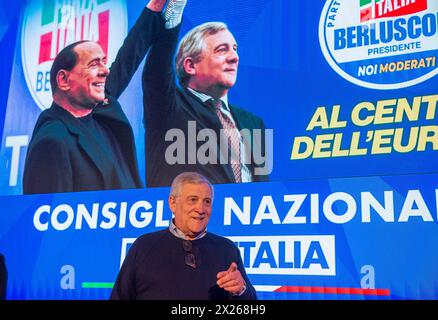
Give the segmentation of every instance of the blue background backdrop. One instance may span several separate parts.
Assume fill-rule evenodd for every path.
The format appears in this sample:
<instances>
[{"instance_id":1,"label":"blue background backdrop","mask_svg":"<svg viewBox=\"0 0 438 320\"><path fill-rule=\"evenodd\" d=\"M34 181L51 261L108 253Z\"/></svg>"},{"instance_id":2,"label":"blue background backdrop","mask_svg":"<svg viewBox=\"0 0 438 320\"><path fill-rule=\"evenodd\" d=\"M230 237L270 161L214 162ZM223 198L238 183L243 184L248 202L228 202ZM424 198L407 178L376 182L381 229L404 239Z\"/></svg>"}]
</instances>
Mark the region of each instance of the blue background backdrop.
<instances>
[{"instance_id":1,"label":"blue background backdrop","mask_svg":"<svg viewBox=\"0 0 438 320\"><path fill-rule=\"evenodd\" d=\"M437 298L437 229L437 151L430 148L423 152L416 152L318 159L290 160L294 136L312 135L305 130L317 107L341 105L341 117L347 119L353 107L360 102L399 98L411 99L416 96L437 94L437 76L417 85L398 90L376 90L360 87L343 79L329 65L322 54L318 38L319 21L325 1L265 0L188 0L181 35L196 25L208 21L225 21L238 42L240 59L237 85L229 92L229 100L240 107L250 110L264 119L267 128L274 128L274 169L269 183L219 186L210 230L226 236L336 235L336 276L251 275L252 282L259 286L315 288L361 288L361 266L372 265L376 272L376 289L390 290L383 295L365 294L278 293L260 290L260 297L268 299L310 298L315 299L361 299L396 298L406 299ZM25 149L21 150L17 185L9 186L11 150L5 147L5 136L30 135L40 110L32 98L25 83L21 60L21 27L24 5L22 1L8 2L1 0L0 5L0 71L2 75L0 85L0 135L2 139L0 158L0 250L5 254L10 274L8 299L106 299L110 289L91 289L80 286L85 282L113 282L119 266L121 238L135 237L158 228L152 224L145 229L77 230L39 232L33 226L33 214L41 205L105 203L109 201L130 203L143 199L166 200L168 188L33 196L20 196ZM408 190L420 189L434 220L426 223L421 217L415 217L406 222L387 223L378 217L365 224L360 218L361 205L354 220L340 225L324 220L317 224L280 225L268 224L243 226L238 223L225 227L222 217L224 197L231 196L239 199L248 194L255 199L271 194L277 204L282 202L283 194L319 194L323 197L337 190L350 193L359 205L362 191L372 192L383 204L383 191L394 191L395 212L400 212ZM121 98L135 133L139 165L144 176L144 148L141 106L140 69ZM74 290L62 290L60 269L64 264L75 267L76 286ZM362 131L378 129L431 125L436 125L437 121L433 120L365 127ZM146 1L127 1L129 27L134 23ZM314 134L341 132L347 137L360 129L350 124L342 130L315 130ZM338 214L345 212L345 207L337 203ZM306 215L309 209L308 204L299 214ZM288 206L280 210L286 215Z\"/></svg>"}]
</instances>

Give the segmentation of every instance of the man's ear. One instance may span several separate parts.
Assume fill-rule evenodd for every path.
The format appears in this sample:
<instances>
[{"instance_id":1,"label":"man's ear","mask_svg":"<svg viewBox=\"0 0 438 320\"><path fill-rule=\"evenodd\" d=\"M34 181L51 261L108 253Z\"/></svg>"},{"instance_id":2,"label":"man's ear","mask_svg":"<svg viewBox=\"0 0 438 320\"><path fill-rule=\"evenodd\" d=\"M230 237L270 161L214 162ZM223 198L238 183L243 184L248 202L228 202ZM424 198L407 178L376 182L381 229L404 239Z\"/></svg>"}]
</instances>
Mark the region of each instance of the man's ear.
<instances>
[{"instance_id":1,"label":"man's ear","mask_svg":"<svg viewBox=\"0 0 438 320\"><path fill-rule=\"evenodd\" d=\"M59 90L63 91L67 91L70 89L69 78L69 72L65 70L61 69L62 70L59 70L56 76L57 86Z\"/></svg>"},{"instance_id":2,"label":"man's ear","mask_svg":"<svg viewBox=\"0 0 438 320\"><path fill-rule=\"evenodd\" d=\"M185 72L191 76L192 76L196 75L196 71L195 64L192 58L190 57L184 58L183 65Z\"/></svg>"},{"instance_id":3,"label":"man's ear","mask_svg":"<svg viewBox=\"0 0 438 320\"><path fill-rule=\"evenodd\" d=\"M168 203L169 203L169 207L173 214L174 212L175 214L176 204L176 197L172 196L169 196Z\"/></svg>"}]
</instances>

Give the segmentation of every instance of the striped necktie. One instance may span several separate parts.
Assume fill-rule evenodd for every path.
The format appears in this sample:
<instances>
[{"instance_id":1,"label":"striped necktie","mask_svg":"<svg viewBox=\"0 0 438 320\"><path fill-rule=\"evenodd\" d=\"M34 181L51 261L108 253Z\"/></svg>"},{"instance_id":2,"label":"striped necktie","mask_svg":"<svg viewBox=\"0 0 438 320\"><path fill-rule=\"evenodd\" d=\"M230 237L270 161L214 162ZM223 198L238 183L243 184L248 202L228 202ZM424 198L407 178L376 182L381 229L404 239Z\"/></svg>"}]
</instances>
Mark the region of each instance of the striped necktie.
<instances>
[{"instance_id":1,"label":"striped necktie","mask_svg":"<svg viewBox=\"0 0 438 320\"><path fill-rule=\"evenodd\" d=\"M224 134L228 142L231 146L231 157L227 158L231 160L231 165L236 182L241 182L241 161L240 148L241 144L240 134L237 128L227 114L222 112L223 102L219 99L210 99L207 103L212 106L215 110L218 117L222 125Z\"/></svg>"}]
</instances>

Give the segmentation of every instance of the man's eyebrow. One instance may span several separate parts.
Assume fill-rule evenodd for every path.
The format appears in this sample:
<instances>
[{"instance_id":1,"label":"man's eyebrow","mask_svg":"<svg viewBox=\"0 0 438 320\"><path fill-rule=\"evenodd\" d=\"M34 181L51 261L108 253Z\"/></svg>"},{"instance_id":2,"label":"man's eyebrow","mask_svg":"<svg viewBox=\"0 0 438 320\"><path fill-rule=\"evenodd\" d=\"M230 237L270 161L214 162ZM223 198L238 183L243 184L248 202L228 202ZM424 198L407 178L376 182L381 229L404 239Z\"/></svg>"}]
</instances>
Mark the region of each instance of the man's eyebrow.
<instances>
[{"instance_id":1,"label":"man's eyebrow","mask_svg":"<svg viewBox=\"0 0 438 320\"><path fill-rule=\"evenodd\" d=\"M214 49L216 50L223 46L229 47L229 44L225 42L223 43L221 43L217 45Z\"/></svg>"},{"instance_id":2,"label":"man's eyebrow","mask_svg":"<svg viewBox=\"0 0 438 320\"><path fill-rule=\"evenodd\" d=\"M102 57L97 57L88 62L87 66L88 65L89 65L95 62L99 62L102 61L106 62L107 58L106 56Z\"/></svg>"},{"instance_id":3,"label":"man's eyebrow","mask_svg":"<svg viewBox=\"0 0 438 320\"><path fill-rule=\"evenodd\" d=\"M222 43L221 43L217 45L214 49L214 51L216 51L222 47L223 46L227 47L236 48L238 47L237 43L230 44L226 42Z\"/></svg>"}]
</instances>

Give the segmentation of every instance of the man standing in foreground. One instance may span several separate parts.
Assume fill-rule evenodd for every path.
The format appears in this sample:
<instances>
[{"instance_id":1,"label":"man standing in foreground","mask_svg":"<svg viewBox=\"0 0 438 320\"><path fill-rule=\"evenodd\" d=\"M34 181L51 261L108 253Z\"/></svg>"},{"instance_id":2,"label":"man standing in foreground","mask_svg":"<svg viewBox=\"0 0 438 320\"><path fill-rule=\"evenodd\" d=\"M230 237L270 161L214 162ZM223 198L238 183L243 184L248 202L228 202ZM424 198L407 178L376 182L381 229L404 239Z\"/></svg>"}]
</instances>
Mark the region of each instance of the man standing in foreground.
<instances>
[{"instance_id":1,"label":"man standing in foreground","mask_svg":"<svg viewBox=\"0 0 438 320\"><path fill-rule=\"evenodd\" d=\"M169 186L174 176L186 171L196 171L208 178L213 184L267 181L271 170L272 144L265 143L265 126L263 120L250 112L231 105L228 101L228 92L236 82L239 60L236 40L225 24L220 22L208 22L194 28L185 35L180 43L176 58L176 72L181 88L177 87L175 74L172 63L178 39L180 26L166 25L166 29L152 46L147 58L143 75L144 108L146 135L145 139L146 169L146 187ZM182 8L187 0L176 0Z\"/></svg>"},{"instance_id":2,"label":"man standing in foreground","mask_svg":"<svg viewBox=\"0 0 438 320\"><path fill-rule=\"evenodd\" d=\"M239 250L231 240L206 231L212 209L213 197L213 187L207 179L198 173L186 172L179 175L173 180L170 192L169 205L174 217L168 229L146 234L138 238L130 248L119 273L110 297L112 299L193 300L222 299L257 299L256 293L245 272Z\"/></svg>"},{"instance_id":3,"label":"man standing in foreground","mask_svg":"<svg viewBox=\"0 0 438 320\"><path fill-rule=\"evenodd\" d=\"M161 11L167 0L151 0L131 29L110 69L106 66L107 57L98 43L90 41L80 41L72 44L63 49L54 60L50 74L53 102L51 107L41 113L35 126L26 158L23 183L24 194L136 188L142 187L142 183L138 170L133 132L126 116L117 100L127 86L156 36L162 23Z\"/></svg>"}]
</instances>

